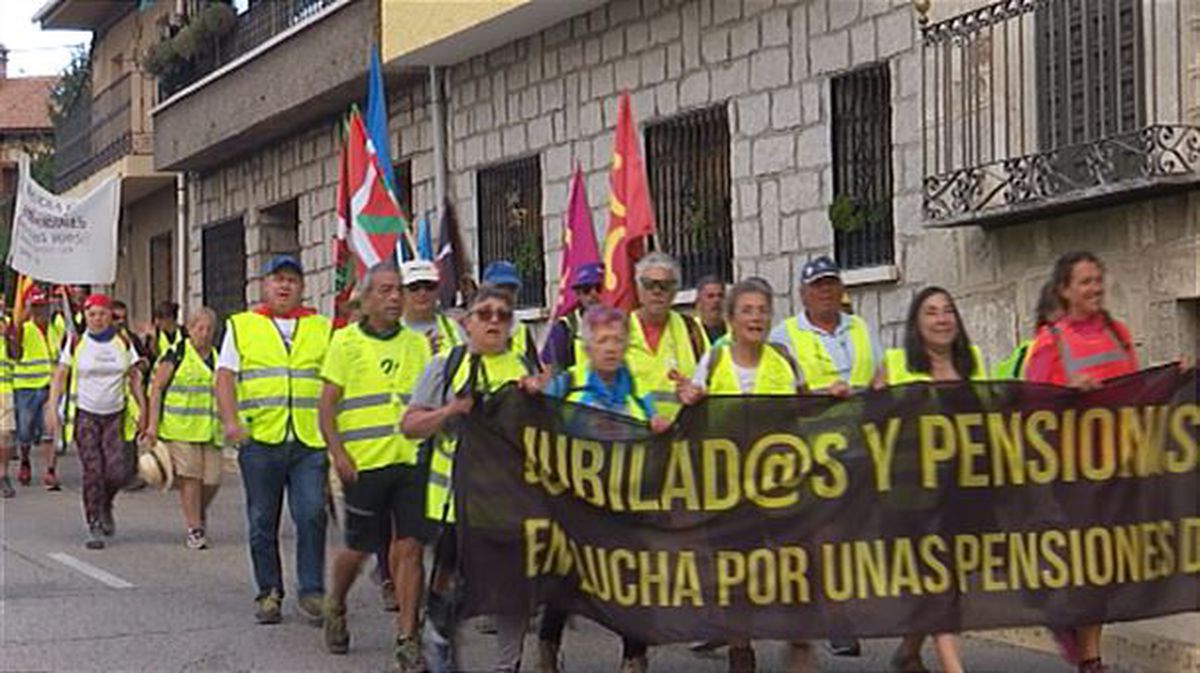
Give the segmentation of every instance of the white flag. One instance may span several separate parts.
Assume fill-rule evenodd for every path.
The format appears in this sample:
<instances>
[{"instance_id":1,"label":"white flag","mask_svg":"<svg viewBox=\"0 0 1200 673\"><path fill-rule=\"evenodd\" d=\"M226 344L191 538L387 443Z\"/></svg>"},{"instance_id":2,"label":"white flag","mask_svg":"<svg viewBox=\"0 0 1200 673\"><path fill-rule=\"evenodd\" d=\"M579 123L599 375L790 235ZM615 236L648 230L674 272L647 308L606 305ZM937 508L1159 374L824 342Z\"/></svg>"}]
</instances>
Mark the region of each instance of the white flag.
<instances>
[{"instance_id":1,"label":"white flag","mask_svg":"<svg viewBox=\"0 0 1200 673\"><path fill-rule=\"evenodd\" d=\"M20 161L19 178L8 263L15 270L36 280L59 284L111 284L115 282L120 190L120 180L115 177L110 177L82 198L74 199L56 196L37 184L30 175L28 156Z\"/></svg>"}]
</instances>

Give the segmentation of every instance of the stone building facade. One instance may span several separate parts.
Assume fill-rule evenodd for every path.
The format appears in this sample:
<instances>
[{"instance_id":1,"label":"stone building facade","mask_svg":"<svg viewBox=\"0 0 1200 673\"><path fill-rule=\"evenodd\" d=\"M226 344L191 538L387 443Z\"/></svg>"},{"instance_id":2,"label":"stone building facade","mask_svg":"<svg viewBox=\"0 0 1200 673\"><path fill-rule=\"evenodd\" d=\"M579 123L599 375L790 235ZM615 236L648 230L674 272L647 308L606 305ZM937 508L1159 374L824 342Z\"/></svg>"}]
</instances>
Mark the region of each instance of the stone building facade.
<instances>
[{"instance_id":1,"label":"stone building facade","mask_svg":"<svg viewBox=\"0 0 1200 673\"><path fill-rule=\"evenodd\" d=\"M1031 328L1033 303L1055 257L1068 249L1091 248L1108 262L1110 310L1131 324L1143 362L1162 362L1196 350L1200 318L1200 191L1185 179L1169 191L1146 193L1066 214L1031 215L999 226L933 227L926 217L923 192L926 179L921 31L909 0L612 0L557 24L445 66L447 194L458 208L470 259L479 260L479 171L514 159L536 157L541 179L541 231L545 257L545 307L553 303L570 173L576 161L583 167L598 234L604 232L607 180L619 90L629 90L636 120L644 126L710 106L724 106L728 120L733 276L762 275L776 288L776 319L798 310L795 277L807 258L833 252L835 236L828 212L835 193L831 79L879 63L887 72L890 112L892 261L849 270L847 278L856 311L881 330L886 345L898 343L911 296L924 285L939 284L955 293L969 331L991 359L1002 357ZM307 298L330 311L333 288L329 242L334 234L339 129L334 115L290 136L189 174L189 301L205 301L202 229L215 223L241 217L245 228L246 279L251 282L268 252L297 249L314 275ZM408 77L390 89L394 160L411 162L414 211L434 210L434 138L428 78ZM527 320L541 320L545 309L522 312ZM249 282L245 300L257 299L257 284ZM295 221L277 220L281 204Z\"/></svg>"}]
</instances>

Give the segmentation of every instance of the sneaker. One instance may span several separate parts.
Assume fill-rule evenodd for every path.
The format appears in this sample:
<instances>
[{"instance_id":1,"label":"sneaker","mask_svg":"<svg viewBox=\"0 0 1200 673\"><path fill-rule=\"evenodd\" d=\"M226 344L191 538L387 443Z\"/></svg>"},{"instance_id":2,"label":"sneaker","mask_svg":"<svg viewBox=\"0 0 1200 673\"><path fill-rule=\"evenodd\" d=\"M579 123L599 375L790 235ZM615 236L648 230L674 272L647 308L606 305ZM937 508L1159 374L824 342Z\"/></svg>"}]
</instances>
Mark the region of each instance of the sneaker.
<instances>
[{"instance_id":1,"label":"sneaker","mask_svg":"<svg viewBox=\"0 0 1200 673\"><path fill-rule=\"evenodd\" d=\"M98 522L94 522L89 525L88 536L85 542L85 547L90 550L100 550L105 548L105 543L102 531Z\"/></svg>"},{"instance_id":2,"label":"sneaker","mask_svg":"<svg viewBox=\"0 0 1200 673\"><path fill-rule=\"evenodd\" d=\"M277 591L271 591L270 593L257 599L255 617L259 624L277 624L281 622L281 597Z\"/></svg>"},{"instance_id":3,"label":"sneaker","mask_svg":"<svg viewBox=\"0 0 1200 673\"><path fill-rule=\"evenodd\" d=\"M861 656L861 646L859 640L852 638L841 638L839 639L831 639L828 643L829 650L834 656L845 657L857 657Z\"/></svg>"},{"instance_id":4,"label":"sneaker","mask_svg":"<svg viewBox=\"0 0 1200 673\"><path fill-rule=\"evenodd\" d=\"M186 545L188 549L195 550L200 550L207 549L207 540L205 535L205 531L201 528L195 528L188 531L186 539Z\"/></svg>"},{"instance_id":5,"label":"sneaker","mask_svg":"<svg viewBox=\"0 0 1200 673\"><path fill-rule=\"evenodd\" d=\"M707 641L699 641L694 643L689 646L690 651L699 655L714 655L720 649L726 646L726 642L719 640L709 640Z\"/></svg>"},{"instance_id":6,"label":"sneaker","mask_svg":"<svg viewBox=\"0 0 1200 673\"><path fill-rule=\"evenodd\" d=\"M311 595L301 596L298 601L298 606L303 614L318 624L323 619L325 612L325 600L323 595L319 594L309 594Z\"/></svg>"},{"instance_id":7,"label":"sneaker","mask_svg":"<svg viewBox=\"0 0 1200 673\"><path fill-rule=\"evenodd\" d=\"M329 653L343 655L348 653L350 641L350 636L347 625L345 606L334 606L331 601L326 601L323 619L323 633L325 645Z\"/></svg>"},{"instance_id":8,"label":"sneaker","mask_svg":"<svg viewBox=\"0 0 1200 673\"><path fill-rule=\"evenodd\" d=\"M46 491L61 491L61 487L54 470L47 470L43 475L41 481Z\"/></svg>"},{"instance_id":9,"label":"sneaker","mask_svg":"<svg viewBox=\"0 0 1200 673\"><path fill-rule=\"evenodd\" d=\"M32 472L30 462L27 460L22 460L19 467L17 479L19 484L23 486L30 486L32 479Z\"/></svg>"},{"instance_id":10,"label":"sneaker","mask_svg":"<svg viewBox=\"0 0 1200 673\"><path fill-rule=\"evenodd\" d=\"M15 489L14 489L10 478L7 474L0 478L0 497L7 499L15 496Z\"/></svg>"},{"instance_id":11,"label":"sneaker","mask_svg":"<svg viewBox=\"0 0 1200 673\"><path fill-rule=\"evenodd\" d=\"M648 659L645 655L641 656L623 659L620 666L619 673L647 673L648 669Z\"/></svg>"},{"instance_id":12,"label":"sneaker","mask_svg":"<svg viewBox=\"0 0 1200 673\"><path fill-rule=\"evenodd\" d=\"M395 596L394 582L387 580L380 583L380 592L383 609L388 612L398 612L399 606Z\"/></svg>"},{"instance_id":13,"label":"sneaker","mask_svg":"<svg viewBox=\"0 0 1200 673\"><path fill-rule=\"evenodd\" d=\"M415 635L398 635L395 642L394 653L397 673L423 673L427 670L422 654L420 639Z\"/></svg>"},{"instance_id":14,"label":"sneaker","mask_svg":"<svg viewBox=\"0 0 1200 673\"><path fill-rule=\"evenodd\" d=\"M103 510L100 516L99 523L102 533L109 538L115 535L115 521L111 504Z\"/></svg>"}]
</instances>

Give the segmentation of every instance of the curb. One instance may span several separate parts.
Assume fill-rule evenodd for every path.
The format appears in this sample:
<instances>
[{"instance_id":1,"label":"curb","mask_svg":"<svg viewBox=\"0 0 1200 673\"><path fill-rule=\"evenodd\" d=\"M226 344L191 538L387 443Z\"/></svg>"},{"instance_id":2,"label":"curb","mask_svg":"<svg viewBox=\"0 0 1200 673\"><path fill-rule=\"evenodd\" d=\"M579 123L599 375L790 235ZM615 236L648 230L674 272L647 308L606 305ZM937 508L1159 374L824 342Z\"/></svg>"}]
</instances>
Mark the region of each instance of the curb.
<instances>
[{"instance_id":1,"label":"curb","mask_svg":"<svg viewBox=\"0 0 1200 673\"><path fill-rule=\"evenodd\" d=\"M1105 663L1117 667L1137 673L1200 673L1200 639L1189 642L1166 636L1144 627L1140 629L1123 623L1105 627L1103 645ZM1057 655L1059 650L1048 632L1045 628L1016 628L968 633L966 637L996 642Z\"/></svg>"}]
</instances>

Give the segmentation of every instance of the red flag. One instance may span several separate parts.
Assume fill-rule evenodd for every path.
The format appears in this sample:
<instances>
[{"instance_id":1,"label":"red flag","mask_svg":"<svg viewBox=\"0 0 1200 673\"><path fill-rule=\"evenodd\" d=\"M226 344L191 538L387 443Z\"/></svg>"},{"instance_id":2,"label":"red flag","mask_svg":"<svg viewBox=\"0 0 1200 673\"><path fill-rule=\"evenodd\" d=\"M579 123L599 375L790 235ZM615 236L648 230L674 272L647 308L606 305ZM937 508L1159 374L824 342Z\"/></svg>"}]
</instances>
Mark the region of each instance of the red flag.
<instances>
[{"instance_id":1,"label":"red flag","mask_svg":"<svg viewBox=\"0 0 1200 673\"><path fill-rule=\"evenodd\" d=\"M629 92L622 92L619 98L618 118L612 145L613 154L610 175L609 215L604 243L605 280L602 295L604 303L627 310L632 310L636 303L634 268L636 262L646 251L646 239L654 234L654 223L646 178L631 110Z\"/></svg>"},{"instance_id":2,"label":"red flag","mask_svg":"<svg viewBox=\"0 0 1200 673\"><path fill-rule=\"evenodd\" d=\"M577 163L569 187L569 198L565 223L564 248L560 268L560 279L557 298L552 316L552 320L567 314L575 308L577 301L572 288L576 270L587 264L594 264L600 262L597 244L581 168Z\"/></svg>"}]
</instances>

